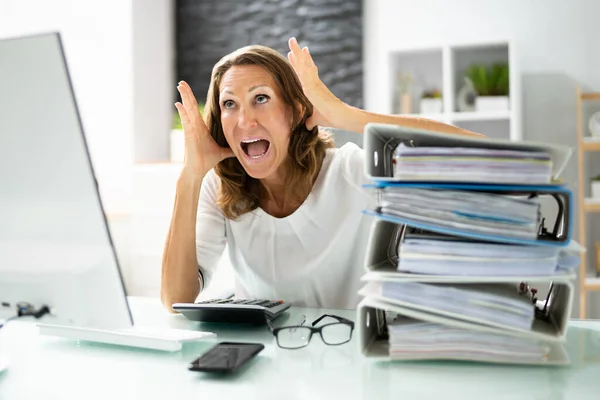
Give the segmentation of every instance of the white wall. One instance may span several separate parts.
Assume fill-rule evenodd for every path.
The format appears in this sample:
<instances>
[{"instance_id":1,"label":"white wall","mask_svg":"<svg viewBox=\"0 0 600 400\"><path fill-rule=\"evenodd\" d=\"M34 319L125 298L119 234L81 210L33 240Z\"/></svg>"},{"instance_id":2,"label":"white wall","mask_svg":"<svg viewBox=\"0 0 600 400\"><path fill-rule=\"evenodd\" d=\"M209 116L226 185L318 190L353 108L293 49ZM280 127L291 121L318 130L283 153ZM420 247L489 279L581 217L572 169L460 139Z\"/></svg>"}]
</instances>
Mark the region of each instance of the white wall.
<instances>
[{"instance_id":1,"label":"white wall","mask_svg":"<svg viewBox=\"0 0 600 400\"><path fill-rule=\"evenodd\" d=\"M134 116L134 153L136 162L147 162L166 161L169 157L169 137L173 114L176 110L174 106L176 89L175 69L174 12L174 1L162 0L133 0L133 52Z\"/></svg>"},{"instance_id":2,"label":"white wall","mask_svg":"<svg viewBox=\"0 0 600 400\"><path fill-rule=\"evenodd\" d=\"M600 36L600 0L453 0L364 0L365 22L364 52L365 68L364 90L366 108L378 112L387 112L386 64L390 50L402 48L479 41L510 40L515 44L516 60L521 77L523 139L527 140L544 141L576 146L576 118L575 85L580 84L586 90L600 91L600 52L597 40ZM577 194L577 159L575 153L563 175L570 188ZM594 259L593 241L600 240L600 230L597 222L594 229L588 229L589 270ZM600 294L596 293L589 297L588 317L600 317ZM587 157L587 175L600 172L600 158L595 154ZM578 315L579 297L575 296L574 315ZM573 232L578 239L579 226L576 221ZM585 191L589 197L589 188L587 183ZM584 116L584 127L588 121Z\"/></svg>"},{"instance_id":3,"label":"white wall","mask_svg":"<svg viewBox=\"0 0 600 400\"><path fill-rule=\"evenodd\" d=\"M0 38L51 31L61 31L67 59L85 131L104 201L110 213L120 213L126 210L131 186L131 166L133 159L133 110L132 61L131 2L120 0L106 0L99 2L68 0L0 0Z\"/></svg>"}]
</instances>

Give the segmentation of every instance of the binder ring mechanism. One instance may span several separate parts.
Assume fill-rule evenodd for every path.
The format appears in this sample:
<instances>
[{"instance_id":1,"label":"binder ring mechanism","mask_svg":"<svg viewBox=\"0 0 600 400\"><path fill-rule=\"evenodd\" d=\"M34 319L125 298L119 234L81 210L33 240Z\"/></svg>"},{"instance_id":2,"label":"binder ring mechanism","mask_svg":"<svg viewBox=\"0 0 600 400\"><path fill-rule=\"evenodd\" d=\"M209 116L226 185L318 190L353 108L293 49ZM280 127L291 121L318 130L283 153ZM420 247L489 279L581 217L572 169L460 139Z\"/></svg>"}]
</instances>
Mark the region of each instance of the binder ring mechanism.
<instances>
[{"instance_id":1,"label":"binder ring mechanism","mask_svg":"<svg viewBox=\"0 0 600 400\"><path fill-rule=\"evenodd\" d=\"M415 142L411 139L407 140L403 140L396 138L388 138L383 145L383 158L382 162L385 177L393 177L394 168L394 153L396 149L400 144L404 144L408 147L415 147ZM377 167L379 162L378 154L376 150L373 155L374 166Z\"/></svg>"}]
</instances>

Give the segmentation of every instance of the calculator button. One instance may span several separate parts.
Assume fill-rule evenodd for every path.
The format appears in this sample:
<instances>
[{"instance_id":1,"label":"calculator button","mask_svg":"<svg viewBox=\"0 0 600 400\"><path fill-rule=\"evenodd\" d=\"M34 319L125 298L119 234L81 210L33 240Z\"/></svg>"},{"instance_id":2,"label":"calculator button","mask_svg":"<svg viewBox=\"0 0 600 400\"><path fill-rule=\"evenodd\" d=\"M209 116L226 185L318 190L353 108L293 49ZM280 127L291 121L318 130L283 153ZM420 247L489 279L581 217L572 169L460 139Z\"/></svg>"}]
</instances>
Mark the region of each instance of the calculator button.
<instances>
[{"instance_id":1,"label":"calculator button","mask_svg":"<svg viewBox=\"0 0 600 400\"><path fill-rule=\"evenodd\" d=\"M251 303L251 304L260 305L258 306L263 306L268 303L270 302L267 300L256 300Z\"/></svg>"}]
</instances>

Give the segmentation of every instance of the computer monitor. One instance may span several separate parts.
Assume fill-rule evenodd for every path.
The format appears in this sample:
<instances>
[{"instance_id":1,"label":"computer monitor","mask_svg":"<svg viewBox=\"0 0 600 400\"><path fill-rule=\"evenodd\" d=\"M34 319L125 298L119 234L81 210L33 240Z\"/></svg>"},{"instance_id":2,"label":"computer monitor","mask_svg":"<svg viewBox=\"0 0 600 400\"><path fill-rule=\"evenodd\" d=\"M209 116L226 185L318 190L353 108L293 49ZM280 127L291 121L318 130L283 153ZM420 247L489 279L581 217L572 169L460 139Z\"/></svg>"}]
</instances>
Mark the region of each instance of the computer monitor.
<instances>
[{"instance_id":1,"label":"computer monitor","mask_svg":"<svg viewBox=\"0 0 600 400\"><path fill-rule=\"evenodd\" d=\"M38 308L47 304L52 312L39 320L43 323L90 328L115 329L132 327L133 323L117 258L106 219L75 98L59 32L0 40L0 320L15 315L17 302L27 302Z\"/></svg>"}]
</instances>

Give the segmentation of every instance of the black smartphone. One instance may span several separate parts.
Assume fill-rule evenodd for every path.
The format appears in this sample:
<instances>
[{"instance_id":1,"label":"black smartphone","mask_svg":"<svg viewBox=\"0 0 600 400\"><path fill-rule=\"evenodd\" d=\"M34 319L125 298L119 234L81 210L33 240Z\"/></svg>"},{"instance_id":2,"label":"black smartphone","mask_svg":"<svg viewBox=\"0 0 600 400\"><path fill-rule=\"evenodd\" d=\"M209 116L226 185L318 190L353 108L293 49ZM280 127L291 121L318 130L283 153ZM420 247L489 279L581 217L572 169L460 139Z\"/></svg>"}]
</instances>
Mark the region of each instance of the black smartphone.
<instances>
[{"instance_id":1,"label":"black smartphone","mask_svg":"<svg viewBox=\"0 0 600 400\"><path fill-rule=\"evenodd\" d=\"M232 372L246 363L264 349L264 345L259 343L222 342L217 344L198 358L193 361L188 365L188 369L192 371L211 372Z\"/></svg>"}]
</instances>

